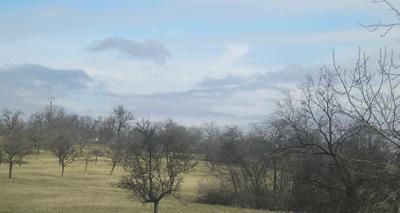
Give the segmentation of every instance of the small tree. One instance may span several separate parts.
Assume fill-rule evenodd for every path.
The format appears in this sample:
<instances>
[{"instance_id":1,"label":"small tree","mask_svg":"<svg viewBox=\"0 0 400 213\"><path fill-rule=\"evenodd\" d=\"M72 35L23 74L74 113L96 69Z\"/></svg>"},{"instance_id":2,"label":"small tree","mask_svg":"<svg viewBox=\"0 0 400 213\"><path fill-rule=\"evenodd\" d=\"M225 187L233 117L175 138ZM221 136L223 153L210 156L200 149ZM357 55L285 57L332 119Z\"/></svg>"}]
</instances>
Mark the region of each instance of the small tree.
<instances>
[{"instance_id":1,"label":"small tree","mask_svg":"<svg viewBox=\"0 0 400 213\"><path fill-rule=\"evenodd\" d=\"M86 151L83 151L83 157L85 161L85 170L86 172L88 168L88 164L90 160L94 155L92 151L88 150L84 150Z\"/></svg>"},{"instance_id":2,"label":"small tree","mask_svg":"<svg viewBox=\"0 0 400 213\"><path fill-rule=\"evenodd\" d=\"M34 149L36 149L36 154L39 155L40 153L40 149L42 148L42 144L44 140L45 136L46 127L45 124L45 114L40 112L38 112L31 116L29 121L28 124L28 130L30 139L33 143Z\"/></svg>"},{"instance_id":3,"label":"small tree","mask_svg":"<svg viewBox=\"0 0 400 213\"><path fill-rule=\"evenodd\" d=\"M4 139L3 146L4 153L6 154L6 158L9 164L9 173L8 177L12 179L12 173L14 157L25 150L23 149L26 148L23 137L24 125L23 121L21 117L22 113L18 112L12 113L11 111L5 110L3 113L1 121L3 128L3 135Z\"/></svg>"},{"instance_id":4,"label":"small tree","mask_svg":"<svg viewBox=\"0 0 400 213\"><path fill-rule=\"evenodd\" d=\"M57 156L59 162L59 166L61 166L61 176L65 175L64 174L65 167L73 162L78 155L79 154L79 150L76 144L77 139L76 133L74 127L76 123L76 116L70 116L66 115L62 109L59 109L52 112L51 124L48 130L48 141L50 150Z\"/></svg>"},{"instance_id":5,"label":"small tree","mask_svg":"<svg viewBox=\"0 0 400 213\"><path fill-rule=\"evenodd\" d=\"M0 166L3 162L3 149L4 137L0 135Z\"/></svg>"},{"instance_id":6,"label":"small tree","mask_svg":"<svg viewBox=\"0 0 400 213\"><path fill-rule=\"evenodd\" d=\"M134 118L133 114L128 111L121 105L119 105L113 109L113 115L110 119L111 127L113 131L113 136L114 136L109 146L111 151L111 154L112 168L110 172L110 175L112 175L114 170L117 165L118 164L122 161L123 157L124 146L126 141L124 139L124 135L129 128L129 122L133 120Z\"/></svg>"},{"instance_id":7,"label":"small tree","mask_svg":"<svg viewBox=\"0 0 400 213\"><path fill-rule=\"evenodd\" d=\"M92 154L95 158L95 163L96 165L98 161L98 157L103 155L104 153L104 151L100 148L96 147L98 148L94 148L91 152Z\"/></svg>"},{"instance_id":8,"label":"small tree","mask_svg":"<svg viewBox=\"0 0 400 213\"><path fill-rule=\"evenodd\" d=\"M27 137L23 136L21 143L21 148L18 154L18 164L20 168L21 166L23 161L23 157L32 153L33 147L31 141L28 140Z\"/></svg>"},{"instance_id":9,"label":"small tree","mask_svg":"<svg viewBox=\"0 0 400 213\"><path fill-rule=\"evenodd\" d=\"M214 171L214 168L218 160L218 151L220 148L221 144L219 143L220 131L213 121L210 123L204 123L202 128L204 141L205 151L204 156L205 154L205 159L210 166L211 171Z\"/></svg>"},{"instance_id":10,"label":"small tree","mask_svg":"<svg viewBox=\"0 0 400 213\"><path fill-rule=\"evenodd\" d=\"M72 163L78 155L79 151L75 145L74 145L72 136L71 135L66 133L67 132L61 132L56 135L55 135L51 145L51 149L57 157L59 162L59 164L61 167L61 176L64 176L64 170L66 166Z\"/></svg>"},{"instance_id":11,"label":"small tree","mask_svg":"<svg viewBox=\"0 0 400 213\"><path fill-rule=\"evenodd\" d=\"M98 124L96 120L93 119L89 116L82 116L77 118L77 125L75 126L76 130L75 129L77 136L77 141L79 145L80 152L82 152L85 147L86 146L90 143L94 143L96 136L96 128Z\"/></svg>"},{"instance_id":12,"label":"small tree","mask_svg":"<svg viewBox=\"0 0 400 213\"><path fill-rule=\"evenodd\" d=\"M171 195L175 196L180 189L183 181L182 175L190 171L195 165L190 149L187 132L185 128L177 125L171 121L166 122L159 126L147 120L142 120L135 125L134 132L137 144L129 149L124 164L124 168L130 173L119 181L119 187L127 189L131 191L133 195L139 198L146 203L153 203L154 207L154 213L157 213L160 200L166 196Z\"/></svg>"}]
</instances>

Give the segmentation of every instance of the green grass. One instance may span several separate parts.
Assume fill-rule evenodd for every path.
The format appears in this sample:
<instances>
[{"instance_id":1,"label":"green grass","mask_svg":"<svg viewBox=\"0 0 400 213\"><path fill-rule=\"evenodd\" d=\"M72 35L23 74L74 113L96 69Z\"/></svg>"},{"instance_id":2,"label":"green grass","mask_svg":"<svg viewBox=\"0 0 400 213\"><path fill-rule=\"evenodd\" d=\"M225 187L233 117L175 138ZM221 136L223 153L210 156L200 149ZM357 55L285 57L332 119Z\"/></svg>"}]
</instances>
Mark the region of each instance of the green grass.
<instances>
[{"instance_id":1,"label":"green grass","mask_svg":"<svg viewBox=\"0 0 400 213\"><path fill-rule=\"evenodd\" d=\"M152 212L152 204L143 204L138 200L129 196L127 191L112 186L124 173L123 169L118 167L112 177L109 174L111 168L108 159L100 158L96 166L92 160L89 165L87 173L84 170L84 162L79 160L68 166L65 171L64 177L60 177L60 169L54 156L49 153L43 153L39 156L29 156L24 158L24 163L22 167L14 166L13 179L8 179L8 164L0 164L0 212L25 213L42 213L46 212L53 213L64 213L68 212L79 213L86 213L97 212L101 213L120 212ZM200 163L195 171L185 176L184 183L181 194L182 200L180 201L169 197L162 200L160 204L159 213L200 212L221 212L244 213L267 212L247 209L234 208L215 205L209 205L194 203L198 188L198 183L208 177L207 169L204 165Z\"/></svg>"}]
</instances>

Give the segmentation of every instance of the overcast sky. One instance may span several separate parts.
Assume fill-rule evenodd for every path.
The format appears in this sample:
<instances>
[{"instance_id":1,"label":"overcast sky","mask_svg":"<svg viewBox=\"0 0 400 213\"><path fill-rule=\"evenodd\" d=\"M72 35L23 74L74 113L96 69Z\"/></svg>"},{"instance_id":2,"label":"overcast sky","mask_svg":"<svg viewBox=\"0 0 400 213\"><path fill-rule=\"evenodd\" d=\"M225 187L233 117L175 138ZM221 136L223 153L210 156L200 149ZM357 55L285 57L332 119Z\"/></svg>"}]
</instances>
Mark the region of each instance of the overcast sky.
<instances>
[{"instance_id":1,"label":"overcast sky","mask_svg":"<svg viewBox=\"0 0 400 213\"><path fill-rule=\"evenodd\" d=\"M215 121L221 124L243 124L265 119L275 109L275 100L282 97L283 88L293 88L304 80L306 74L317 72L322 65L331 63L332 49L336 51L339 63L350 64L354 60L359 47L372 54L381 47L398 45L395 32L381 39L379 32L369 32L359 25L393 20L385 5L371 3L371 0L172 0L130 0L67 0L63 1L45 0L1 0L0 5L0 107L32 113L46 105L49 97L55 97L55 102L72 112L97 116L109 114L113 106L123 104L138 117L149 117L156 120L170 118L189 124L198 124L204 121Z\"/></svg>"}]
</instances>

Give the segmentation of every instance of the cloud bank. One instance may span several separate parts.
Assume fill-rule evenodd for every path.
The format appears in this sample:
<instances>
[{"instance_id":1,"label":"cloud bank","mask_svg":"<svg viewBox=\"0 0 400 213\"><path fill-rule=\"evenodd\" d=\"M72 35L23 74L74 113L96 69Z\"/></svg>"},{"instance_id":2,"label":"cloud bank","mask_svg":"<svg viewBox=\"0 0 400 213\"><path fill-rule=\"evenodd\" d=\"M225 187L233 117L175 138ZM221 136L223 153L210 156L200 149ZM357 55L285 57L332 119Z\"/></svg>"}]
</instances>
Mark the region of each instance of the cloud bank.
<instances>
[{"instance_id":1,"label":"cloud bank","mask_svg":"<svg viewBox=\"0 0 400 213\"><path fill-rule=\"evenodd\" d=\"M68 111L81 114L90 114L94 116L105 116L109 114L112 107L118 104L123 104L139 117L150 117L154 119L160 119L173 118L181 122L189 124L198 124L202 122L215 120L223 124L244 124L265 119L273 111L275 100L281 98L281 92L285 86L298 84L306 73L319 71L315 68L306 68L296 65L289 66L282 70L246 76L232 74L217 78L206 78L194 87L185 91L177 92L159 92L151 94L119 94L108 91L105 85L100 84L96 79L90 76L84 70L62 69L54 69L40 65L27 64L10 66L0 69L0 107L24 111L28 114L39 110L48 104L48 97L55 97L55 103L64 106Z\"/></svg>"},{"instance_id":2,"label":"cloud bank","mask_svg":"<svg viewBox=\"0 0 400 213\"><path fill-rule=\"evenodd\" d=\"M93 83L93 79L82 70L62 69L54 69L39 65L33 64L25 64L21 65L13 65L0 68L0 104L1 108L19 109L29 113L31 113L47 102L49 97L73 97L83 92L88 91Z\"/></svg>"}]
</instances>

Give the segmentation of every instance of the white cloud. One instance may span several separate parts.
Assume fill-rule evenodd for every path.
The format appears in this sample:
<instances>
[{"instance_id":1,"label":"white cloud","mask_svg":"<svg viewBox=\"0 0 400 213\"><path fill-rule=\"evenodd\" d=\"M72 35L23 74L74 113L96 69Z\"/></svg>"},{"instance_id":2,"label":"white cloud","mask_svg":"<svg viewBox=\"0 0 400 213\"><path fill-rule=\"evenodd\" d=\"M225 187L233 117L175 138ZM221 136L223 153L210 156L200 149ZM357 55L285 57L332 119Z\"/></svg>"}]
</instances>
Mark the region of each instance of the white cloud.
<instances>
[{"instance_id":1,"label":"white cloud","mask_svg":"<svg viewBox=\"0 0 400 213\"><path fill-rule=\"evenodd\" d=\"M247 45L231 44L226 44L225 47L225 53L221 56L220 61L225 64L232 64L236 62L243 57L247 55L249 51L249 47Z\"/></svg>"}]
</instances>

